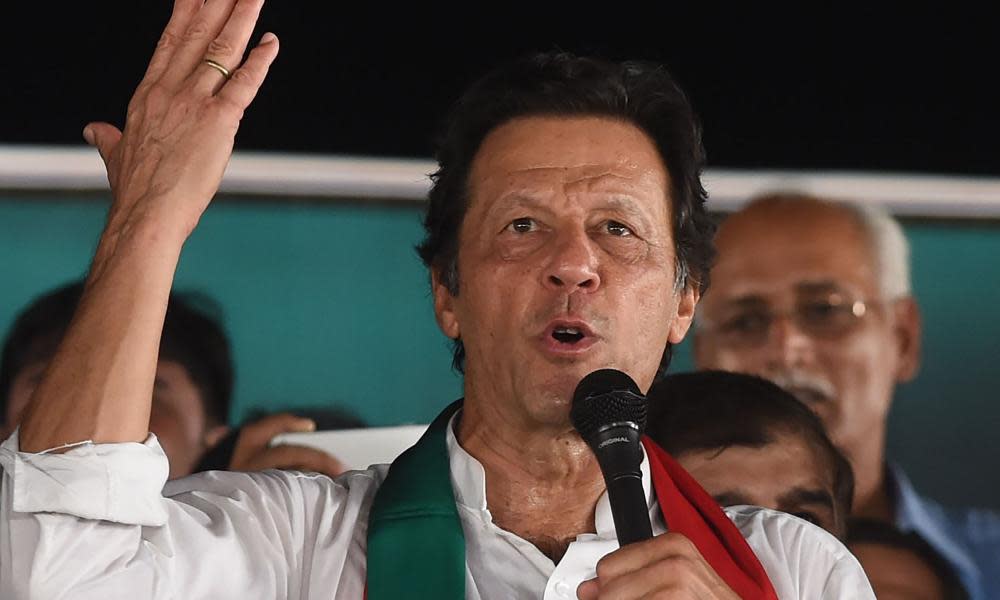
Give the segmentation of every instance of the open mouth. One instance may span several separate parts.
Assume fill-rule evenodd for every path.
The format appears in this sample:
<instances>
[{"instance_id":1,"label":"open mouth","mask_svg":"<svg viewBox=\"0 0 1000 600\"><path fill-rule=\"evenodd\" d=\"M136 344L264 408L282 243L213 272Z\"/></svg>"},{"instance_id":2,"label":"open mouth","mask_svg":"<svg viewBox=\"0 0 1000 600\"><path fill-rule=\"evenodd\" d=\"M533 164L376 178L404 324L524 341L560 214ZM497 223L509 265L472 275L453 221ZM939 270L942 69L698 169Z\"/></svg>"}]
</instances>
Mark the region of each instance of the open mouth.
<instances>
[{"instance_id":1,"label":"open mouth","mask_svg":"<svg viewBox=\"0 0 1000 600\"><path fill-rule=\"evenodd\" d=\"M564 327L558 326L552 329L551 337L560 343L573 345L583 340L586 335L581 329L574 327Z\"/></svg>"},{"instance_id":2,"label":"open mouth","mask_svg":"<svg viewBox=\"0 0 1000 600\"><path fill-rule=\"evenodd\" d=\"M568 354L576 355L587 351L597 342L598 338L586 323L578 321L564 321L551 323L541 339L549 351L559 355Z\"/></svg>"}]
</instances>

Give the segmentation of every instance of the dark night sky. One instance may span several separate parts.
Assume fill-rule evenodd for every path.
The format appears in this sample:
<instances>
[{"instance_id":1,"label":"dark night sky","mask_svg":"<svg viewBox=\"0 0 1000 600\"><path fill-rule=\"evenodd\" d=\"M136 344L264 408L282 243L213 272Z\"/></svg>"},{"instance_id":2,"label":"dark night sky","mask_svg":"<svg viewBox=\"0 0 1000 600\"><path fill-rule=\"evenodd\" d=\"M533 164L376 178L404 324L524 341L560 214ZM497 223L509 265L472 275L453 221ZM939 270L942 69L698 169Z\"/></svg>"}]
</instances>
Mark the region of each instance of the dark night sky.
<instances>
[{"instance_id":1,"label":"dark night sky","mask_svg":"<svg viewBox=\"0 0 1000 600\"><path fill-rule=\"evenodd\" d=\"M676 13L641 14L623 3L598 9L497 9L443 13L439 7L416 16L382 6L367 11L345 10L339 3L272 0L265 8L258 34L271 29L282 38L282 52L256 103L250 109L236 143L242 149L428 157L433 129L465 84L496 62L532 50L557 48L618 58L640 58L664 62L684 84L703 120L711 167L820 168L1000 175L1000 98L995 85L1000 48L986 15L930 12L902 17L844 5L811 7L808 13L736 13L718 6L701 6ZM38 3L5 10L4 39L0 41L0 110L0 143L79 143L79 132L87 119L119 120L170 9L167 2L142 0L135 2Z\"/></svg>"}]
</instances>

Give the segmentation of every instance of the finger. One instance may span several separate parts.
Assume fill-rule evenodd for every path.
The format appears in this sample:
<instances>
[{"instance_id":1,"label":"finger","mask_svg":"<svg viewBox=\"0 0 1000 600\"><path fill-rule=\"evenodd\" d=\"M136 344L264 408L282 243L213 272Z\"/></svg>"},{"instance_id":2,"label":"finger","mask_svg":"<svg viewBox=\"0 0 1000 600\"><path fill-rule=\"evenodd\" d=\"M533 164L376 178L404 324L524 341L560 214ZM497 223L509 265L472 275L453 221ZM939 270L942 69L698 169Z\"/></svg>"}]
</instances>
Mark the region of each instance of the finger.
<instances>
[{"instance_id":1,"label":"finger","mask_svg":"<svg viewBox=\"0 0 1000 600\"><path fill-rule=\"evenodd\" d=\"M649 564L624 576L609 580L600 579L599 590L601 598L632 599L640 599L656 597L683 598L737 598L728 586L706 563L696 562L685 556L675 556L670 558Z\"/></svg>"},{"instance_id":2,"label":"finger","mask_svg":"<svg viewBox=\"0 0 1000 600\"><path fill-rule=\"evenodd\" d=\"M121 138L122 132L117 128L109 123L101 122L93 122L86 125L83 131L83 136L89 145L96 147L100 155L106 166L108 166L112 154L114 150Z\"/></svg>"},{"instance_id":3,"label":"finger","mask_svg":"<svg viewBox=\"0 0 1000 600\"><path fill-rule=\"evenodd\" d=\"M203 60L210 60L224 66L231 72L235 71L243 61L243 57L263 5L263 0L246 0L237 3L221 32L208 46L203 56ZM196 69L193 74L195 89L208 94L214 94L224 81L220 81L220 71L205 64L205 67Z\"/></svg>"},{"instance_id":4,"label":"finger","mask_svg":"<svg viewBox=\"0 0 1000 600\"><path fill-rule=\"evenodd\" d=\"M193 71L200 66L209 45L223 28L230 15L237 0L208 0L191 20L160 78L160 82L171 88L188 78Z\"/></svg>"},{"instance_id":5,"label":"finger","mask_svg":"<svg viewBox=\"0 0 1000 600\"><path fill-rule=\"evenodd\" d=\"M158 42L143 79L144 82L152 82L158 78L169 62L194 16L204 4L204 0L175 0L170 18Z\"/></svg>"},{"instance_id":6,"label":"finger","mask_svg":"<svg viewBox=\"0 0 1000 600\"><path fill-rule=\"evenodd\" d=\"M577 589L577 598L580 600L598 600L600 592L600 586L597 579L590 579L582 582Z\"/></svg>"},{"instance_id":7,"label":"finger","mask_svg":"<svg viewBox=\"0 0 1000 600\"><path fill-rule=\"evenodd\" d=\"M678 533L667 533L645 541L625 546L603 557L598 563L596 568L598 577L602 582L617 578L623 574L635 571L652 563L675 557L696 557L703 560L697 549L689 539Z\"/></svg>"},{"instance_id":8,"label":"finger","mask_svg":"<svg viewBox=\"0 0 1000 600\"><path fill-rule=\"evenodd\" d=\"M260 42L250 53L244 64L232 74L232 76L219 91L216 97L229 102L244 109L249 105L256 95L266 76L269 68L277 55L279 47L278 38L272 33L265 33Z\"/></svg>"},{"instance_id":9,"label":"finger","mask_svg":"<svg viewBox=\"0 0 1000 600\"><path fill-rule=\"evenodd\" d=\"M302 446L290 445L279 445L262 452L250 460L247 466L253 470L261 470L270 468L303 470L322 473L335 478L346 470L342 464L335 458L327 453L317 449Z\"/></svg>"},{"instance_id":10,"label":"finger","mask_svg":"<svg viewBox=\"0 0 1000 600\"><path fill-rule=\"evenodd\" d=\"M647 566L638 570L630 572L625 576L609 579L600 578L598 588L600 598L612 598L624 600L650 598L654 592L666 590L699 590L703 587L689 575L685 573L674 564L678 559L667 559ZM709 596L694 595L682 597L700 598Z\"/></svg>"},{"instance_id":11,"label":"finger","mask_svg":"<svg viewBox=\"0 0 1000 600\"><path fill-rule=\"evenodd\" d=\"M239 437L239 444L251 448L265 448L277 434L289 432L305 432L314 431L316 427L314 422L310 419L305 419L289 413L280 413L274 415L270 415L259 420L242 427Z\"/></svg>"}]
</instances>

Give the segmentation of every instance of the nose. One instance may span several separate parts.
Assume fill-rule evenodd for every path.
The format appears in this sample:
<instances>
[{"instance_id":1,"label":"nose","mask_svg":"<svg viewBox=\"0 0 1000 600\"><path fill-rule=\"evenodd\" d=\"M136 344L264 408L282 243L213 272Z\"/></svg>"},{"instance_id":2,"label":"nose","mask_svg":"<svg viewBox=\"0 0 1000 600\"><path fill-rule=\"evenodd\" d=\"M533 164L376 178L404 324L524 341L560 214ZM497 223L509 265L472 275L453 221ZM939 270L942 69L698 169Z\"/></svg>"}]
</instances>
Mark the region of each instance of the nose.
<instances>
[{"instance_id":1,"label":"nose","mask_svg":"<svg viewBox=\"0 0 1000 600\"><path fill-rule=\"evenodd\" d=\"M598 273L598 257L594 243L584 230L565 233L557 239L551 255L542 273L544 286L571 294L577 290L595 291L600 285L600 277Z\"/></svg>"},{"instance_id":2,"label":"nose","mask_svg":"<svg viewBox=\"0 0 1000 600\"><path fill-rule=\"evenodd\" d=\"M798 326L794 318L787 314L774 317L762 353L769 368L782 368L801 366L810 362L813 358L814 346L812 338Z\"/></svg>"}]
</instances>

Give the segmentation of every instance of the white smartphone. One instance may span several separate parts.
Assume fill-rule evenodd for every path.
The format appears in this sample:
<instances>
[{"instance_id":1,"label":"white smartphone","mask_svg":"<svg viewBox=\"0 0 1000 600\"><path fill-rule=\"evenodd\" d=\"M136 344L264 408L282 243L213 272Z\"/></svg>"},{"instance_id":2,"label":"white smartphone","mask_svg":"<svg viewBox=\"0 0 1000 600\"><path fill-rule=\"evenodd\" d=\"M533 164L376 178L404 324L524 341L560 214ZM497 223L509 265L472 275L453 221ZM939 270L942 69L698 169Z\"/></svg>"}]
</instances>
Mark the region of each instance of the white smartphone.
<instances>
[{"instance_id":1,"label":"white smartphone","mask_svg":"<svg viewBox=\"0 0 1000 600\"><path fill-rule=\"evenodd\" d=\"M319 449L327 452L336 458L349 470L360 470L374 464L389 463L416 442L426 429L428 425L404 425L389 427L373 427L369 428L283 433L276 436L271 440L270 445L289 444L300 445Z\"/></svg>"}]
</instances>

